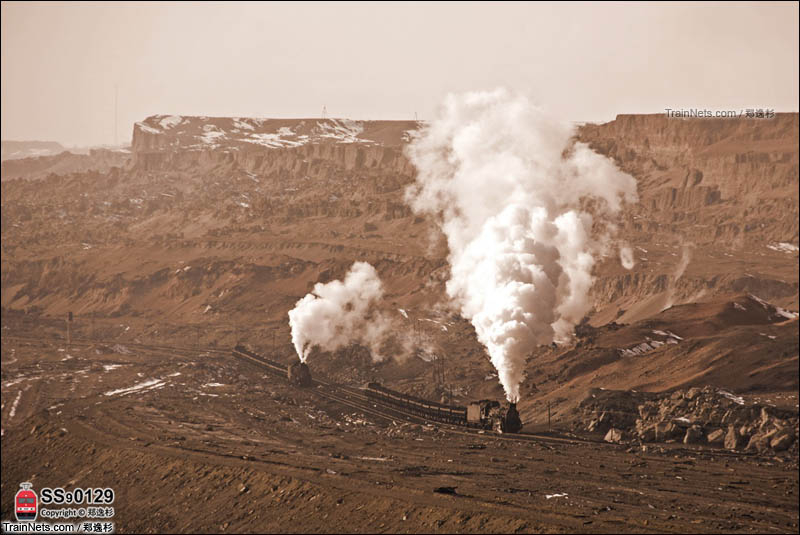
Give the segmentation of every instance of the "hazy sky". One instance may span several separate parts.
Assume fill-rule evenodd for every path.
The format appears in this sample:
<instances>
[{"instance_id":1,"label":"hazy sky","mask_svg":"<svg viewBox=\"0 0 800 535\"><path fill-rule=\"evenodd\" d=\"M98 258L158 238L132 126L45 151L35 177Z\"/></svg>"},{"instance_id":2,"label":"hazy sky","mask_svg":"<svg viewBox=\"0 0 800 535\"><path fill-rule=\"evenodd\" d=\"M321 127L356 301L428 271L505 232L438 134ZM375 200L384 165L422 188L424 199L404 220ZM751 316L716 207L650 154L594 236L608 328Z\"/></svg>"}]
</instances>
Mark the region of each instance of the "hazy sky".
<instances>
[{"instance_id":1,"label":"hazy sky","mask_svg":"<svg viewBox=\"0 0 800 535\"><path fill-rule=\"evenodd\" d=\"M721 110L759 107L795 112L798 107L798 4L612 4L440 3L285 3L244 4L188 3L106 4L2 2L2 139L54 140L70 145L111 143L114 139L114 86L118 85L118 141L130 140L133 122L154 114L289 117L318 117L326 104L329 116L362 119L398 119L429 118L446 92L508 87L522 92L567 120L605 122L619 113L661 113L665 107Z\"/></svg>"}]
</instances>

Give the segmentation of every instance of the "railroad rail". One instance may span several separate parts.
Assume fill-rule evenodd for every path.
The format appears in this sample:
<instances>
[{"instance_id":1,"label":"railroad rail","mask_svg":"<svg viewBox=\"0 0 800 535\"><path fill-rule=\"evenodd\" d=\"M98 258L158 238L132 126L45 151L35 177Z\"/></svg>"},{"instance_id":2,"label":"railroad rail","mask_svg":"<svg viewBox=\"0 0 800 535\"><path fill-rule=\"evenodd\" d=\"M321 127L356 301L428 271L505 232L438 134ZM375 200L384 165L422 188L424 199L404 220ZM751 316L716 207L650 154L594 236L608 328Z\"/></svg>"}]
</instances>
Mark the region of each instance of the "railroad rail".
<instances>
[{"instance_id":1,"label":"railroad rail","mask_svg":"<svg viewBox=\"0 0 800 535\"><path fill-rule=\"evenodd\" d=\"M423 417L405 411L397 407L391 407L369 397L355 388L336 384L314 378L312 384L314 393L323 397L377 417L390 421L400 420L421 425L434 424L440 429L449 433L477 437L506 440L513 440L575 444L582 444L599 442L590 440L523 433L497 433L481 429L468 428L456 425L439 422L433 422ZM288 367L247 350L239 345L231 353L236 357L254 363L274 375L285 379Z\"/></svg>"}]
</instances>

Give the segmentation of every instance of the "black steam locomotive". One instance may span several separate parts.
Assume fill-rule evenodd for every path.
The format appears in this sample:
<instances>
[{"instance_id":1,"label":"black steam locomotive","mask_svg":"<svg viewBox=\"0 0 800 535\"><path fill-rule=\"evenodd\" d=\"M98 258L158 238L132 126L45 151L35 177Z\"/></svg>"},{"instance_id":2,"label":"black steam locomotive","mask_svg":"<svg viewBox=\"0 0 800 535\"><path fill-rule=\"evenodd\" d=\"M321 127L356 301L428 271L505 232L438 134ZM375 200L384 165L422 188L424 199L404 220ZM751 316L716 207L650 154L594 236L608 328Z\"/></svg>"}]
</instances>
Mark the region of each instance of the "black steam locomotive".
<instances>
[{"instance_id":1,"label":"black steam locomotive","mask_svg":"<svg viewBox=\"0 0 800 535\"><path fill-rule=\"evenodd\" d=\"M388 389L377 383L369 383L364 388L367 398L376 402L394 407L403 412L433 421L475 428L488 429L503 433L515 433L521 430L522 424L515 404L502 404L495 400L483 400L471 403L466 406L451 406L415 397ZM288 366L268 359L247 349L242 345L237 345L232 352L234 356L255 362L265 367L274 374L286 377L289 383L301 387L309 387L314 385L309 368L305 363L295 363Z\"/></svg>"},{"instance_id":2,"label":"black steam locomotive","mask_svg":"<svg viewBox=\"0 0 800 535\"><path fill-rule=\"evenodd\" d=\"M521 431L522 423L514 402L506 405L494 400L483 400L471 403L466 406L452 406L426 400L391 390L384 387L378 383L368 383L364 389L368 398L377 402L395 407L404 412L429 420L475 428L488 429L503 433L515 433Z\"/></svg>"}]
</instances>

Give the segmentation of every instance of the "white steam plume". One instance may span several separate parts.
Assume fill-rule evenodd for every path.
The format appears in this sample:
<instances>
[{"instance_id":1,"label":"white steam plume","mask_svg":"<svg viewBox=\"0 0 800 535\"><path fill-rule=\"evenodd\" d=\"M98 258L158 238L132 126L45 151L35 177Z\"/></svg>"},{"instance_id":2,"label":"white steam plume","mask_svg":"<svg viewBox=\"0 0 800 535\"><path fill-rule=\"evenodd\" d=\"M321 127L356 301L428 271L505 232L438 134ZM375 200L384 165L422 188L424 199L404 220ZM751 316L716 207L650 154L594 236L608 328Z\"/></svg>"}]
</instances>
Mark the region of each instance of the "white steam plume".
<instances>
[{"instance_id":1,"label":"white steam plume","mask_svg":"<svg viewBox=\"0 0 800 535\"><path fill-rule=\"evenodd\" d=\"M635 260L633 251L631 247L627 245L625 245L620 248L620 259L621 263L626 270L631 270L635 265Z\"/></svg>"},{"instance_id":2,"label":"white steam plume","mask_svg":"<svg viewBox=\"0 0 800 535\"><path fill-rule=\"evenodd\" d=\"M293 309L288 313L294 347L301 361L305 362L312 348L316 346L325 351L333 351L354 342L368 346L376 360L381 360L380 347L390 331L390 322L384 315L375 310L375 305L383 296L382 284L374 267L365 262L355 262L346 275L343 281L336 280L326 283L317 283L311 292L298 301Z\"/></svg>"},{"instance_id":3,"label":"white steam plume","mask_svg":"<svg viewBox=\"0 0 800 535\"><path fill-rule=\"evenodd\" d=\"M415 212L435 214L449 243L451 272L446 290L475 328L480 342L485 345L510 402L518 399L526 357L536 346L571 337L574 326L591 307L586 296L594 279L591 274L596 256L606 250L614 226L608 225L592 226L620 210L622 201L636 201L636 180L621 171L610 160L573 139L574 131L570 125L554 120L523 97L501 90L447 96L438 117L419 132L407 149L407 154L418 170L417 182L408 188L407 199Z\"/></svg>"}]
</instances>

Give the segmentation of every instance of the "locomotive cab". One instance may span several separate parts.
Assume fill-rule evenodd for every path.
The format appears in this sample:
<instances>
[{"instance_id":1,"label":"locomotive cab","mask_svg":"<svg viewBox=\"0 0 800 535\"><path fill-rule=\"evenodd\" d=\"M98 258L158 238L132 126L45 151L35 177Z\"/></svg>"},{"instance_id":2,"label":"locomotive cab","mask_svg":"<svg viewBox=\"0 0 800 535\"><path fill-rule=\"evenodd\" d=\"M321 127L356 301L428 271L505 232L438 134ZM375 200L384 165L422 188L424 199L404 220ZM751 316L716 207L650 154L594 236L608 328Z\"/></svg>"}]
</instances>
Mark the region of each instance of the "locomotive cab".
<instances>
[{"instance_id":1,"label":"locomotive cab","mask_svg":"<svg viewBox=\"0 0 800 535\"><path fill-rule=\"evenodd\" d=\"M287 366L287 379L290 384L300 387L310 387L313 383L311 376L309 367L304 362L298 362Z\"/></svg>"}]
</instances>

